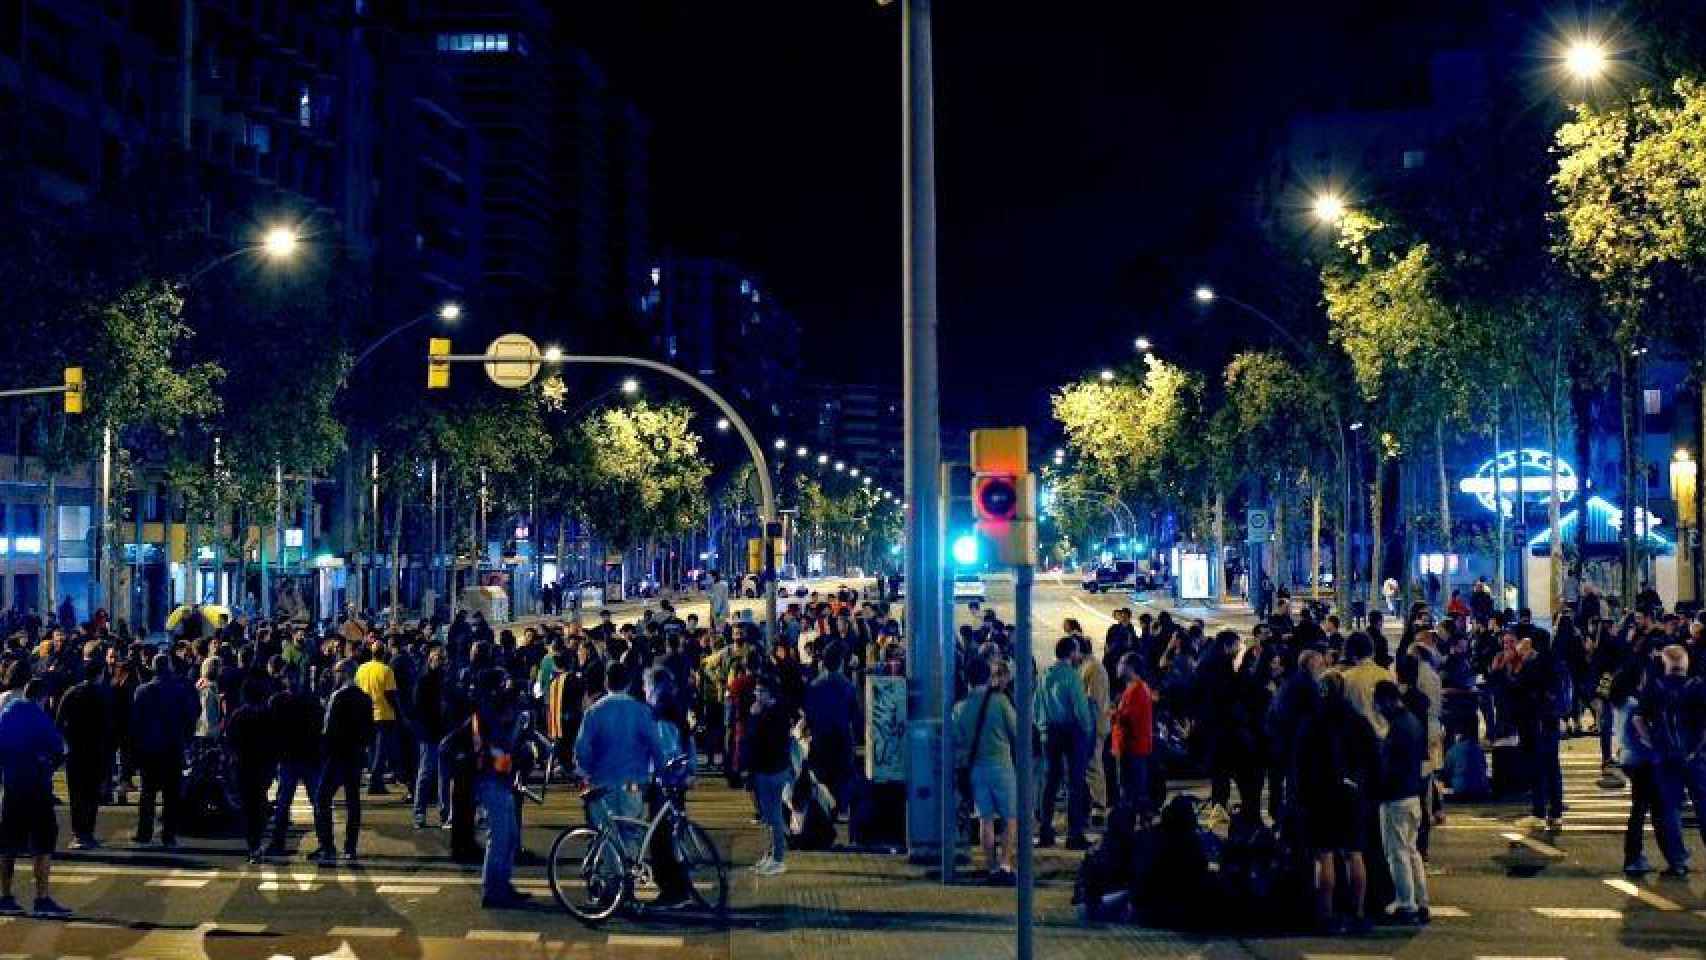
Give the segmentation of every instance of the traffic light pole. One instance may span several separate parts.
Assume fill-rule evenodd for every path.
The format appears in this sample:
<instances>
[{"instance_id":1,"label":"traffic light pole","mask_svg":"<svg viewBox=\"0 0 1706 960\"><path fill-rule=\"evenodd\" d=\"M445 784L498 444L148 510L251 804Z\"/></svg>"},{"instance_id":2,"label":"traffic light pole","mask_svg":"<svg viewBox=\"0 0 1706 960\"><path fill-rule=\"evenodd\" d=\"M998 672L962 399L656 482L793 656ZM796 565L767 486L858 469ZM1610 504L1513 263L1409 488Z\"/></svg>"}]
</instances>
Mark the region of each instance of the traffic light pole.
<instances>
[{"instance_id":1,"label":"traffic light pole","mask_svg":"<svg viewBox=\"0 0 1706 960\"><path fill-rule=\"evenodd\" d=\"M558 354L554 352L543 363L559 365L610 365L638 367L663 374L686 384L710 401L729 422L742 439L753 461L760 489L760 508L764 525L764 549L766 558L772 557L773 526L778 522L772 483L763 450L747 423L727 400L703 381L675 367L646 358L622 356ZM778 625L776 576L772 572L766 587L766 641L768 646L776 634ZM486 354L429 354L429 364L466 363L519 362L512 358L490 356ZM767 569L773 570L773 560L766 559Z\"/></svg>"},{"instance_id":2,"label":"traffic light pole","mask_svg":"<svg viewBox=\"0 0 1706 960\"><path fill-rule=\"evenodd\" d=\"M904 393L907 547L906 561L908 630L907 681L907 786L906 820L909 857L914 861L951 863L950 837L943 835L944 807L952 801L940 788L946 705L942 693L947 669L940 578L944 559L939 504L940 434L937 371L936 252L934 193L933 101L930 0L902 0L903 251Z\"/></svg>"},{"instance_id":3,"label":"traffic light pole","mask_svg":"<svg viewBox=\"0 0 1706 960\"><path fill-rule=\"evenodd\" d=\"M1032 650L1032 595L1034 568L1030 563L1015 565L1015 701L1019 706L1017 713L1017 733L1018 745L1016 763L1018 822L1017 848L1014 852L1016 872L1016 955L1019 960L1031 960L1033 947L1033 915L1034 887L1032 829L1036 805L1034 796L1033 715L1035 660Z\"/></svg>"}]
</instances>

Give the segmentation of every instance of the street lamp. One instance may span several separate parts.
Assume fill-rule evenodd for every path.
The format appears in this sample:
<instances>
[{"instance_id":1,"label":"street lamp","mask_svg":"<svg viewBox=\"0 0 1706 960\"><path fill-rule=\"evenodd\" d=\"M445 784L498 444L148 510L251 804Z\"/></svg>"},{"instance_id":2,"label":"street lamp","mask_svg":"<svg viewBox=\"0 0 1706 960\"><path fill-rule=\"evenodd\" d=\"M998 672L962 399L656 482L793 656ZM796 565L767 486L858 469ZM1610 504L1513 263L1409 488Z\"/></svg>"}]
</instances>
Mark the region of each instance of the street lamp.
<instances>
[{"instance_id":1,"label":"street lamp","mask_svg":"<svg viewBox=\"0 0 1706 960\"><path fill-rule=\"evenodd\" d=\"M1591 82L1602 78L1607 71L1609 56L1605 47L1599 40L1583 38L1570 43L1564 53L1563 60L1565 68L1570 75L1582 82Z\"/></svg>"},{"instance_id":2,"label":"street lamp","mask_svg":"<svg viewBox=\"0 0 1706 960\"><path fill-rule=\"evenodd\" d=\"M796 456L803 459L808 456L809 452L805 446L801 446L796 449Z\"/></svg>"},{"instance_id":3,"label":"street lamp","mask_svg":"<svg viewBox=\"0 0 1706 960\"><path fill-rule=\"evenodd\" d=\"M720 418L715 422L716 429L720 432L727 432L730 428L730 421L726 418Z\"/></svg>"},{"instance_id":4,"label":"street lamp","mask_svg":"<svg viewBox=\"0 0 1706 960\"><path fill-rule=\"evenodd\" d=\"M1148 337L1140 336L1134 340L1134 346L1138 351L1147 353L1151 350L1153 346L1152 342Z\"/></svg>"},{"instance_id":5,"label":"street lamp","mask_svg":"<svg viewBox=\"0 0 1706 960\"><path fill-rule=\"evenodd\" d=\"M266 255L273 259L286 259L294 254L298 245L298 236L294 227L283 225L275 225L265 232L262 242L262 248Z\"/></svg>"},{"instance_id":6,"label":"street lamp","mask_svg":"<svg viewBox=\"0 0 1706 960\"><path fill-rule=\"evenodd\" d=\"M1103 369L1100 373L1100 379L1104 382L1110 382L1114 380L1116 375L1112 369Z\"/></svg>"},{"instance_id":7,"label":"street lamp","mask_svg":"<svg viewBox=\"0 0 1706 960\"><path fill-rule=\"evenodd\" d=\"M560 362L563 354L561 347L554 345L550 345L544 350L542 356L544 362L554 364Z\"/></svg>"},{"instance_id":8,"label":"street lamp","mask_svg":"<svg viewBox=\"0 0 1706 960\"><path fill-rule=\"evenodd\" d=\"M445 301L438 309L438 315L439 319L449 322L457 321L461 315L461 306L453 301ZM560 357L560 348L550 348L555 350Z\"/></svg>"},{"instance_id":9,"label":"street lamp","mask_svg":"<svg viewBox=\"0 0 1706 960\"><path fill-rule=\"evenodd\" d=\"M773 450L781 451L786 449L786 439L778 437L773 444Z\"/></svg>"},{"instance_id":10,"label":"street lamp","mask_svg":"<svg viewBox=\"0 0 1706 960\"><path fill-rule=\"evenodd\" d=\"M849 472L851 476L856 477L860 476L861 470L857 467L852 467Z\"/></svg>"},{"instance_id":11,"label":"street lamp","mask_svg":"<svg viewBox=\"0 0 1706 960\"><path fill-rule=\"evenodd\" d=\"M1199 285L1194 292L1194 296L1197 301L1204 304L1211 303L1216 299L1216 293L1212 287L1205 285Z\"/></svg>"},{"instance_id":12,"label":"street lamp","mask_svg":"<svg viewBox=\"0 0 1706 960\"><path fill-rule=\"evenodd\" d=\"M845 468L845 462L837 460L834 464L834 468L836 472L844 472Z\"/></svg>"},{"instance_id":13,"label":"street lamp","mask_svg":"<svg viewBox=\"0 0 1706 960\"><path fill-rule=\"evenodd\" d=\"M384 344L399 334L434 316L445 325L454 325L462 315L461 305L453 301L445 301L429 312L421 313L391 329L369 344L353 361L344 373L346 377ZM262 248L270 256L284 256L289 254L274 253L273 234L286 228L274 228L267 236ZM558 348L552 348L545 353L546 360L555 360L551 353ZM289 245L294 248L294 233L286 232L290 236Z\"/></svg>"},{"instance_id":14,"label":"street lamp","mask_svg":"<svg viewBox=\"0 0 1706 960\"><path fill-rule=\"evenodd\" d=\"M819 453L816 459L817 464L821 466L827 464L829 460L828 454L823 453Z\"/></svg>"},{"instance_id":15,"label":"street lamp","mask_svg":"<svg viewBox=\"0 0 1706 960\"><path fill-rule=\"evenodd\" d=\"M1317 195L1314 199L1312 207L1315 217L1324 224L1337 225L1344 217L1347 210L1344 200L1336 192L1328 191Z\"/></svg>"},{"instance_id":16,"label":"street lamp","mask_svg":"<svg viewBox=\"0 0 1706 960\"><path fill-rule=\"evenodd\" d=\"M632 395L637 393L640 388L639 382L633 378L626 378L621 385L621 392L627 395Z\"/></svg>"}]
</instances>

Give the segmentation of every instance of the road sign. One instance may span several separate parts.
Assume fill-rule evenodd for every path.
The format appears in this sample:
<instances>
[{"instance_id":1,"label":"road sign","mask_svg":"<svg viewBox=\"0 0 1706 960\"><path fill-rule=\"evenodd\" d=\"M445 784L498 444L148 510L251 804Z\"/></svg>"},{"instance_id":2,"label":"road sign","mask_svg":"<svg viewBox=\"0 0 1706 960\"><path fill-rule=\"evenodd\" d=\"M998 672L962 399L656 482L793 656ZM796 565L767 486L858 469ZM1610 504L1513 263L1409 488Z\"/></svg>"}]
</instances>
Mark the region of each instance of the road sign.
<instances>
[{"instance_id":1,"label":"road sign","mask_svg":"<svg viewBox=\"0 0 1706 960\"><path fill-rule=\"evenodd\" d=\"M498 386L513 389L524 387L535 378L542 364L542 355L535 342L525 335L511 333L498 337L487 347L486 355L490 358L484 365L488 377Z\"/></svg>"},{"instance_id":2,"label":"road sign","mask_svg":"<svg viewBox=\"0 0 1706 960\"><path fill-rule=\"evenodd\" d=\"M1248 509L1247 514L1247 543L1266 543L1272 539L1272 531L1268 511L1264 509Z\"/></svg>"}]
</instances>

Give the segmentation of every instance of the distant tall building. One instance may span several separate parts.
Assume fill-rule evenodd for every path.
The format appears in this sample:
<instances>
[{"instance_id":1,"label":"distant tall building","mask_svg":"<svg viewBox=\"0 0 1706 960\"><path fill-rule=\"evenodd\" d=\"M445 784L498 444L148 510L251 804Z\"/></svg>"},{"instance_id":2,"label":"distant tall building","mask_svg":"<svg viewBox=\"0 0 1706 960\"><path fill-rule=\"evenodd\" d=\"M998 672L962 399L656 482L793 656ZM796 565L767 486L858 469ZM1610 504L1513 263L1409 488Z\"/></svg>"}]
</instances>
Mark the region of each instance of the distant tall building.
<instances>
[{"instance_id":1,"label":"distant tall building","mask_svg":"<svg viewBox=\"0 0 1706 960\"><path fill-rule=\"evenodd\" d=\"M722 386L757 426L787 430L797 405L800 368L800 331L796 320L761 288L753 274L728 261L711 258L671 256L658 259L646 278L648 288L640 299L650 354Z\"/></svg>"},{"instance_id":2,"label":"distant tall building","mask_svg":"<svg viewBox=\"0 0 1706 960\"><path fill-rule=\"evenodd\" d=\"M874 384L817 384L814 390L813 422L816 443L825 450L877 478L880 483L901 483L904 452L902 392L898 386Z\"/></svg>"},{"instance_id":3,"label":"distant tall building","mask_svg":"<svg viewBox=\"0 0 1706 960\"><path fill-rule=\"evenodd\" d=\"M431 40L433 51L450 77L481 147L483 233L482 266L474 320L477 330L492 332L514 330L544 337L556 336L561 306L556 285L558 234L555 218L564 186L553 166L553 119L557 104L557 86L552 62L554 38L551 14L540 0L410 0L414 27Z\"/></svg>"}]
</instances>

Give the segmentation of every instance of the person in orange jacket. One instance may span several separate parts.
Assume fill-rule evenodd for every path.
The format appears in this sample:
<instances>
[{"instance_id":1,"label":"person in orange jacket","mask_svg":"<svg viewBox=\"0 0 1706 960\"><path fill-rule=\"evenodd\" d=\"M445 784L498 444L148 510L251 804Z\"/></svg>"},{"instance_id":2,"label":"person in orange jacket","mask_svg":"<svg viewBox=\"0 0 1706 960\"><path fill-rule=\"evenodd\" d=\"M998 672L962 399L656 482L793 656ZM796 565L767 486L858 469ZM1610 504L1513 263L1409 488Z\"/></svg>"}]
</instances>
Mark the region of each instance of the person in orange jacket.
<instances>
[{"instance_id":1,"label":"person in orange jacket","mask_svg":"<svg viewBox=\"0 0 1706 960\"><path fill-rule=\"evenodd\" d=\"M1119 780L1123 804L1130 816L1147 817L1152 810L1149 800L1148 767L1153 748L1153 694L1140 675L1141 655L1130 651L1121 657L1117 668L1125 688L1112 715L1112 748L1119 765Z\"/></svg>"}]
</instances>

